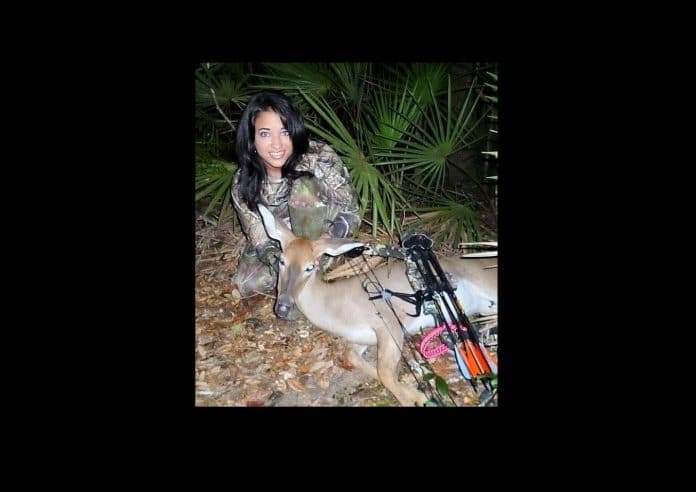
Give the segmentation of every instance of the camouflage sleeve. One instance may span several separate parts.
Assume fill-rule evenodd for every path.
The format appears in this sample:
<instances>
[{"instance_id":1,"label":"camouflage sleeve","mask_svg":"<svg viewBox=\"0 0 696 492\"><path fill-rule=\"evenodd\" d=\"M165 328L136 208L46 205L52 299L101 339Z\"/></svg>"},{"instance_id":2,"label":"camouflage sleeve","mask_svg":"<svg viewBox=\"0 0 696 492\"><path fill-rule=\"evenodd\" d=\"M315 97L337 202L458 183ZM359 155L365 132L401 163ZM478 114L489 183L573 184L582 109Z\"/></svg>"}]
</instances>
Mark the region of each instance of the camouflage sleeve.
<instances>
[{"instance_id":1,"label":"camouflage sleeve","mask_svg":"<svg viewBox=\"0 0 696 492\"><path fill-rule=\"evenodd\" d=\"M239 194L238 183L239 174L236 174L233 181L231 192L234 207L237 213L241 227L250 244L258 251L267 245L271 241L266 232L260 214L256 211L252 211L242 199Z\"/></svg>"},{"instance_id":2,"label":"camouflage sleeve","mask_svg":"<svg viewBox=\"0 0 696 492\"><path fill-rule=\"evenodd\" d=\"M316 177L325 184L324 191L325 195L324 200L332 207L331 216L336 216L328 232L332 238L341 238L349 236L358 228L361 220L357 196L352 185L350 174L339 156L329 145L316 142L311 142L312 151L305 155L306 164Z\"/></svg>"}]
</instances>

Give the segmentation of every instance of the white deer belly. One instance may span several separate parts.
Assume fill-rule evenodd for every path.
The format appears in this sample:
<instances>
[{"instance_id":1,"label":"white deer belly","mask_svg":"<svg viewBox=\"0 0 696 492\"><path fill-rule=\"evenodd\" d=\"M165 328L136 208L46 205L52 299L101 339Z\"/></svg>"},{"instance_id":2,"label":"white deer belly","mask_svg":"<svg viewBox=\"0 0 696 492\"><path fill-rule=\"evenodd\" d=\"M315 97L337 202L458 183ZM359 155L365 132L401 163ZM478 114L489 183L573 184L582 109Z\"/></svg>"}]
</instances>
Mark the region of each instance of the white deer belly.
<instances>
[{"instance_id":1,"label":"white deer belly","mask_svg":"<svg viewBox=\"0 0 696 492\"><path fill-rule=\"evenodd\" d=\"M497 313L497 296L493 296L486 293L467 280L459 280L455 293L457 298L467 317L471 317L475 315L491 315ZM410 334L418 333L422 329L427 329L434 326L433 316L421 313L420 317L414 318L408 317L404 322L405 330ZM442 302L447 302L451 311L456 314L456 308L449 300L449 296L445 294L441 295L440 305L444 313L448 320L450 319L449 312Z\"/></svg>"},{"instance_id":2,"label":"white deer belly","mask_svg":"<svg viewBox=\"0 0 696 492\"><path fill-rule=\"evenodd\" d=\"M353 316L347 318L343 317L335 316L329 305L324 308L309 306L303 306L298 303L298 307L312 324L325 331L334 335L345 339L352 343L363 345L377 345L377 338L374 330L366 320L360 318L359 313L353 313Z\"/></svg>"},{"instance_id":3,"label":"white deer belly","mask_svg":"<svg viewBox=\"0 0 696 492\"><path fill-rule=\"evenodd\" d=\"M487 316L488 315L496 314L498 310L497 299L497 295L489 295L469 281L463 279L458 281L458 285L456 290L456 294L464 311L467 316L478 314Z\"/></svg>"}]
</instances>

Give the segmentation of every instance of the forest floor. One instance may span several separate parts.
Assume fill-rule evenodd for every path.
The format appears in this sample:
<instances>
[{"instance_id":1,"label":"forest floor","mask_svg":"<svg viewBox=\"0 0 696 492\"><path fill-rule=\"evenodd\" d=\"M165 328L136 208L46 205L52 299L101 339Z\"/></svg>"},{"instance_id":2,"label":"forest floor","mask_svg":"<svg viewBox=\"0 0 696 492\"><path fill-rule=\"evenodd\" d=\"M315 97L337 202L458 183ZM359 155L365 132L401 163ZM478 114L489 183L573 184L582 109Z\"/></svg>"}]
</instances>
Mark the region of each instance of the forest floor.
<instances>
[{"instance_id":1,"label":"forest floor","mask_svg":"<svg viewBox=\"0 0 696 492\"><path fill-rule=\"evenodd\" d=\"M378 381L371 379L349 364L343 355L347 342L315 327L303 317L296 321L278 319L273 311L275 296L261 295L242 300L231 282L244 241L241 231L198 222L196 227L195 316L195 405L203 407L274 406L339 406L356 407L399 406L398 400ZM409 339L403 355L412 363L401 363L400 381L415 386L420 382L429 397L436 394L440 403L449 406L479 406L488 394L479 384L477 391L461 376L452 355L447 354L426 362L417 350L423 335L415 335ZM436 392L435 377L424 383L423 375L431 371L447 382L447 395L443 396ZM376 347L370 347L364 357L374 362L376 355ZM495 342L488 350L497 358ZM497 406L496 394L487 405Z\"/></svg>"}]
</instances>

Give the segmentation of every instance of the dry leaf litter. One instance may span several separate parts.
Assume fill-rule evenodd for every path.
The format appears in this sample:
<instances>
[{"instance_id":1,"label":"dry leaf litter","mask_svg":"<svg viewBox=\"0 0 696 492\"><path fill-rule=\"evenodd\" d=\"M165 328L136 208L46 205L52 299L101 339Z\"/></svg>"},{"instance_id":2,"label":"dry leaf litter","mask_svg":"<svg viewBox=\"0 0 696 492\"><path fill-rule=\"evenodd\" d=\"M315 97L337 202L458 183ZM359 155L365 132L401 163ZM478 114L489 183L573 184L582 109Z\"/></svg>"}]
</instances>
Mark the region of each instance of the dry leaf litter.
<instances>
[{"instance_id":1,"label":"dry leaf litter","mask_svg":"<svg viewBox=\"0 0 696 492\"><path fill-rule=\"evenodd\" d=\"M315 327L303 317L296 321L281 320L273 312L275 296L260 295L242 300L230 282L244 244L242 232L230 225L220 227L199 221L196 230L197 245L195 280L195 405L205 407L252 406L331 406L365 407L398 406L398 402L382 384L368 377L347 362L342 355L348 343ZM441 399L450 406L478 406L479 396L461 376L451 355L444 355L429 362L430 368L448 382L449 395ZM400 381L416 386L415 372L421 382L423 372L422 357L417 351L422 335L411 336L404 353L410 364L401 363ZM377 347L370 347L364 356L375 362ZM428 385L435 390L434 379ZM496 356L495 346L489 350ZM492 404L497 405L497 395Z\"/></svg>"}]
</instances>

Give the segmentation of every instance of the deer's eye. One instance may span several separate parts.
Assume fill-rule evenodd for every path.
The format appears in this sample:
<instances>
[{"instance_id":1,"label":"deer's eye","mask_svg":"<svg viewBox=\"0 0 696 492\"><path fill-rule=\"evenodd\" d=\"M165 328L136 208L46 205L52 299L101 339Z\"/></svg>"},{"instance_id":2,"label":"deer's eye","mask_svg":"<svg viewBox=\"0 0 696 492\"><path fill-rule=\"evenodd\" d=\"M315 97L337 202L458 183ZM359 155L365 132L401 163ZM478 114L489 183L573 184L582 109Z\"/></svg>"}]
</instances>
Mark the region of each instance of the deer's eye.
<instances>
[{"instance_id":1,"label":"deer's eye","mask_svg":"<svg viewBox=\"0 0 696 492\"><path fill-rule=\"evenodd\" d=\"M314 264L312 263L308 265L305 269L306 272L311 272L314 268Z\"/></svg>"}]
</instances>

